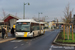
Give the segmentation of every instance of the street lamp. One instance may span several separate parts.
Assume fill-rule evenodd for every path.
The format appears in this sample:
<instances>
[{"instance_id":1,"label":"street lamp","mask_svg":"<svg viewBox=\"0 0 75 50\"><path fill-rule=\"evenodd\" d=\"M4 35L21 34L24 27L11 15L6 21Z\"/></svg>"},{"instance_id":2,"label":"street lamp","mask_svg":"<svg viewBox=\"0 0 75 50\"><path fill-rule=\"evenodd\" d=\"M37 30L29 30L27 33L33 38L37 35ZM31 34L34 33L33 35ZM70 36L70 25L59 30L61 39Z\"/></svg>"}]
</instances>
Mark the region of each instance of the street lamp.
<instances>
[{"instance_id":1,"label":"street lamp","mask_svg":"<svg viewBox=\"0 0 75 50\"><path fill-rule=\"evenodd\" d=\"M25 19L25 6L26 4L30 5L30 3L24 3L24 7L23 14L23 19Z\"/></svg>"},{"instance_id":2,"label":"street lamp","mask_svg":"<svg viewBox=\"0 0 75 50\"><path fill-rule=\"evenodd\" d=\"M45 18L49 16L45 16L44 20L45 22Z\"/></svg>"},{"instance_id":3,"label":"street lamp","mask_svg":"<svg viewBox=\"0 0 75 50\"><path fill-rule=\"evenodd\" d=\"M44 14L42 12L40 13L38 13L38 22L39 20L40 14Z\"/></svg>"}]
</instances>

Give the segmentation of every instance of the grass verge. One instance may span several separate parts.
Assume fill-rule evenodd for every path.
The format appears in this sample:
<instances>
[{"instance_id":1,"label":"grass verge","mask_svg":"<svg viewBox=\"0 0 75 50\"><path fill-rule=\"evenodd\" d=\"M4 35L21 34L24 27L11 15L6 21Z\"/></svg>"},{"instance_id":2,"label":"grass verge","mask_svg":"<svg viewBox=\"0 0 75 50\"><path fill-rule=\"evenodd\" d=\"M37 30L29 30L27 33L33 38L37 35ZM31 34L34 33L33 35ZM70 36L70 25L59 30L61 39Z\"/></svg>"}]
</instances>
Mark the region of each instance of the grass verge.
<instances>
[{"instance_id":1,"label":"grass verge","mask_svg":"<svg viewBox=\"0 0 75 50\"><path fill-rule=\"evenodd\" d=\"M60 43L64 43L75 44L75 33L73 33L74 39L73 41L72 39L72 33L70 33L69 39L68 41L67 36L65 32L65 41L64 38L63 32L60 32L60 33L56 41L56 42Z\"/></svg>"}]
</instances>

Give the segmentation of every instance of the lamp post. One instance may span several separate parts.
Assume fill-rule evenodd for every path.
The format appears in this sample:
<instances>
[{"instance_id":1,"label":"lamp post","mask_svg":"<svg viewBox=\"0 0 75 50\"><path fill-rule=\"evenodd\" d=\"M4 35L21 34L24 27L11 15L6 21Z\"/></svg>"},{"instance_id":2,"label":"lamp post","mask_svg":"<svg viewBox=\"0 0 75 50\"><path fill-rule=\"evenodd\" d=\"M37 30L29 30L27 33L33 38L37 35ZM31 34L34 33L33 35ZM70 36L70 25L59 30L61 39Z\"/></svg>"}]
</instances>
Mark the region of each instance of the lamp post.
<instances>
[{"instance_id":1,"label":"lamp post","mask_svg":"<svg viewBox=\"0 0 75 50\"><path fill-rule=\"evenodd\" d=\"M40 14L44 14L42 12L40 13L38 13L38 22L39 20Z\"/></svg>"},{"instance_id":2,"label":"lamp post","mask_svg":"<svg viewBox=\"0 0 75 50\"><path fill-rule=\"evenodd\" d=\"M44 20L45 22L45 18L49 16L45 16Z\"/></svg>"},{"instance_id":3,"label":"lamp post","mask_svg":"<svg viewBox=\"0 0 75 50\"><path fill-rule=\"evenodd\" d=\"M26 4L30 5L30 3L24 3L23 15L23 19L25 19L25 6Z\"/></svg>"}]
</instances>

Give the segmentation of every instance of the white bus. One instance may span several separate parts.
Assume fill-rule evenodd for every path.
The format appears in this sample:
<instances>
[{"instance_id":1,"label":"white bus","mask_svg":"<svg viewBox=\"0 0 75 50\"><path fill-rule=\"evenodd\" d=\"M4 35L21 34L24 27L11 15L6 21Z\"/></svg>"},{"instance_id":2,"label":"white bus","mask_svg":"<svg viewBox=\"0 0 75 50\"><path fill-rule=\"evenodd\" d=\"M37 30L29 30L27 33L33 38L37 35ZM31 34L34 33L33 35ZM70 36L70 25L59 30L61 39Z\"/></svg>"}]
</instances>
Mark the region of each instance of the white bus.
<instances>
[{"instance_id":1,"label":"white bus","mask_svg":"<svg viewBox=\"0 0 75 50\"><path fill-rule=\"evenodd\" d=\"M32 19L21 19L17 21L16 24L16 34L15 32L16 37L33 37L37 36L41 34L41 27L40 23L35 21Z\"/></svg>"},{"instance_id":2,"label":"white bus","mask_svg":"<svg viewBox=\"0 0 75 50\"><path fill-rule=\"evenodd\" d=\"M41 32L41 34L44 34L45 32L45 28L44 30L45 26L45 23L44 22L40 22Z\"/></svg>"}]
</instances>

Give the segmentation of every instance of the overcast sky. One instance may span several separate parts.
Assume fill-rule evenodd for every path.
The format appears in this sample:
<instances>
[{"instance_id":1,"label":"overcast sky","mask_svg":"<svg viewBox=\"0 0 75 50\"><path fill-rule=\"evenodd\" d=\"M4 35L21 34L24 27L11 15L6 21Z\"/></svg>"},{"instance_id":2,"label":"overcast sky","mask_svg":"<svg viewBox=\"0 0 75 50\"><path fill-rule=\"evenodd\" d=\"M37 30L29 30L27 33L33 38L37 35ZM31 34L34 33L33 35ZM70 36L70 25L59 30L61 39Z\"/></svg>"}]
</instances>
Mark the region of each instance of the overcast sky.
<instances>
[{"instance_id":1,"label":"overcast sky","mask_svg":"<svg viewBox=\"0 0 75 50\"><path fill-rule=\"evenodd\" d=\"M0 18L4 17L3 16L3 10L1 9L4 9L6 15L9 14L16 15L17 12L17 16L21 18L23 18L23 5L24 3L28 3L29 1L30 5L25 5L25 17L28 18L37 17L38 19L38 13L40 12L41 13L42 12L44 14L40 14L40 18L41 17L49 16L45 18L46 20L50 21L54 19L54 18L58 18L60 21L62 16L63 17L64 16L63 11L64 11L66 6L67 6L68 3L70 3L70 9L74 9L73 14L75 13L75 0L0 0Z\"/></svg>"}]
</instances>

